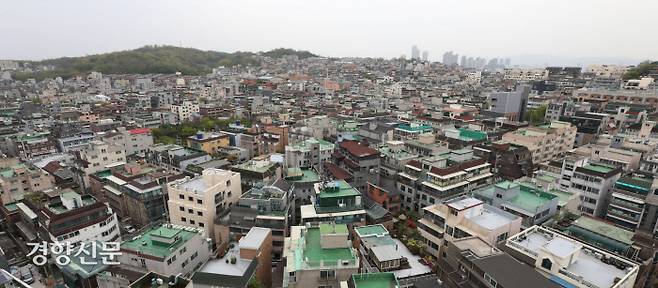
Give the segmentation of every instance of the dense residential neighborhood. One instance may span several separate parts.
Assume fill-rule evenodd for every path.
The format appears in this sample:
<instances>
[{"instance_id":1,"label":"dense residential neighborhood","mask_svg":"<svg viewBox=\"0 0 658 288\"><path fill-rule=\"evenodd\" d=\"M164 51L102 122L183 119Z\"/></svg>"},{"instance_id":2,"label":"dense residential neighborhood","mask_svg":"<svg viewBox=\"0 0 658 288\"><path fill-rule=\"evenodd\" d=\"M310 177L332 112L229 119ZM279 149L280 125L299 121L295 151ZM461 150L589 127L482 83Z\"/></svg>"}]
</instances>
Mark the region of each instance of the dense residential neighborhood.
<instances>
[{"instance_id":1,"label":"dense residential neighborhood","mask_svg":"<svg viewBox=\"0 0 658 288\"><path fill-rule=\"evenodd\" d=\"M215 53L171 46L151 46L129 51L51 61L0 60L0 287L70 287L93 288L144 287L354 288L507 287L645 288L658 286L658 78L658 63L526 67L507 57L485 59L447 51L436 61L414 44L409 55L395 58L326 57L285 48L266 52ZM101 61L139 60L150 53L191 59L192 65L161 60L176 71L107 72ZM81 261L72 255L107 249L116 243L116 263ZM62 251L44 250L44 263L35 262L34 243L67 246L71 262L61 262Z\"/></svg>"}]
</instances>

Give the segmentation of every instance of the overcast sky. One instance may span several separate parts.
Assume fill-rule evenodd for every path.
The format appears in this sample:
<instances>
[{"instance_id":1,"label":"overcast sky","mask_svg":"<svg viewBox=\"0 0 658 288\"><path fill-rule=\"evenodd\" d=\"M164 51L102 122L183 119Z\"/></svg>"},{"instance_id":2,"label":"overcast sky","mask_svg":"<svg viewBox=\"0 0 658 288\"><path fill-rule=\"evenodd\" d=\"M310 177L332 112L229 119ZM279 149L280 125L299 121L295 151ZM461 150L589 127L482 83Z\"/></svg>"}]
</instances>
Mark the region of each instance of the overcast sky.
<instances>
[{"instance_id":1,"label":"overcast sky","mask_svg":"<svg viewBox=\"0 0 658 288\"><path fill-rule=\"evenodd\" d=\"M101 1L97 0L54 1L6 0L0 6L0 59L39 59L66 56L77 56L135 48L149 44L165 44L221 51L262 51L280 47L308 50L324 56L346 56L397 57L403 54L410 56L411 45L416 44L422 50L428 50L431 60L440 60L442 54L450 50L471 56L494 57L512 57L513 62L523 62L525 58L548 62L579 58L629 61L658 58L658 39L655 28L658 1L654 0L499 0L366 1L274 0L252 1L241 0L229 1L160 0L156 1L128 0Z\"/></svg>"}]
</instances>

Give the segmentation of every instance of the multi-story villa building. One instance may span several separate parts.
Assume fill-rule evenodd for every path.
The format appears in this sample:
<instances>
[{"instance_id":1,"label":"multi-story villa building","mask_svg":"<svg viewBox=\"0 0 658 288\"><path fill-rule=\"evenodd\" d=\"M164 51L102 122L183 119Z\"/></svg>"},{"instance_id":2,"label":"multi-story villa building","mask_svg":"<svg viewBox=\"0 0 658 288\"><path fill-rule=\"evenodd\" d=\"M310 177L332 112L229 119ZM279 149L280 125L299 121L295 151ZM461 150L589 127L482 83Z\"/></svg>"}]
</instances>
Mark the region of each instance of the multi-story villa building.
<instances>
[{"instance_id":1,"label":"multi-story villa building","mask_svg":"<svg viewBox=\"0 0 658 288\"><path fill-rule=\"evenodd\" d=\"M314 186L315 195L311 198L311 204L301 206L301 224L308 223L335 222L335 223L355 225L356 226L365 225L366 213L363 205L361 193L343 180L317 183Z\"/></svg>"},{"instance_id":2,"label":"multi-story villa building","mask_svg":"<svg viewBox=\"0 0 658 288\"><path fill-rule=\"evenodd\" d=\"M285 239L284 256L286 260L283 277L283 287L340 287L340 282L349 280L352 274L359 273L359 260L357 252L352 246L352 242L348 239L349 229L345 224L332 224L324 223L319 225L291 226L291 235Z\"/></svg>"},{"instance_id":3,"label":"multi-story villa building","mask_svg":"<svg viewBox=\"0 0 658 288\"><path fill-rule=\"evenodd\" d=\"M322 164L327 161L330 161L335 148L335 144L319 139L311 138L292 145L286 145L285 150L285 161L287 168L313 168L317 170L321 170Z\"/></svg>"},{"instance_id":4,"label":"multi-story villa building","mask_svg":"<svg viewBox=\"0 0 658 288\"><path fill-rule=\"evenodd\" d=\"M211 241L206 238L205 230L191 227L168 224L161 224L150 228L142 232L128 241L124 241L121 245L121 254L118 260L122 265L114 273L121 274L129 274L154 272L161 275L174 276L179 275L188 278L195 270L199 266L206 262L211 257Z\"/></svg>"},{"instance_id":5,"label":"multi-story villa building","mask_svg":"<svg viewBox=\"0 0 658 288\"><path fill-rule=\"evenodd\" d=\"M564 286L583 288L598 287L631 288L634 284L639 270L639 265L615 254L609 253L558 233L550 229L539 226L533 226L509 238L505 244L510 255L531 266L548 278L560 283Z\"/></svg>"},{"instance_id":6,"label":"multi-story villa building","mask_svg":"<svg viewBox=\"0 0 658 288\"><path fill-rule=\"evenodd\" d=\"M479 237L487 243L492 245L505 240L512 235L520 231L522 218L484 203L478 199L467 196L462 196L443 203L430 206L423 208L421 218L418 225L418 230L425 241L425 248L427 252L437 258L441 256L446 243L456 239L472 236Z\"/></svg>"},{"instance_id":7,"label":"multi-story villa building","mask_svg":"<svg viewBox=\"0 0 658 288\"><path fill-rule=\"evenodd\" d=\"M240 196L236 204L224 213L220 213L215 221L215 233L214 238L220 251L226 247L234 239L238 239L246 234L254 227L264 227L271 230L271 257L276 261L281 260L283 249L284 238L288 235L288 229L291 219L294 219L294 212L291 208L293 194L291 192L291 186L280 178L271 184L259 183Z\"/></svg>"},{"instance_id":8,"label":"multi-story villa building","mask_svg":"<svg viewBox=\"0 0 658 288\"><path fill-rule=\"evenodd\" d=\"M419 212L424 207L438 203L443 200L467 193L472 190L490 182L494 176L491 172L491 165L484 159L474 156L472 150L467 149L448 151L439 155L418 160L409 161L403 172L398 173L397 185L402 203L402 207L407 210Z\"/></svg>"},{"instance_id":9,"label":"multi-story villa building","mask_svg":"<svg viewBox=\"0 0 658 288\"><path fill-rule=\"evenodd\" d=\"M536 164L545 162L551 160L573 148L576 136L577 128L570 123L557 121L554 121L547 125L534 127L522 128L515 131L506 133L502 137L503 141L513 144L527 147L530 151L532 155L532 161Z\"/></svg>"},{"instance_id":10,"label":"multi-story villa building","mask_svg":"<svg viewBox=\"0 0 658 288\"><path fill-rule=\"evenodd\" d=\"M240 174L232 171L217 169L204 169L202 174L193 178L187 177L167 183L168 203L169 218L172 224L200 228L206 230L209 237L214 237L214 221L218 214L232 206L237 202L242 193L240 179Z\"/></svg>"},{"instance_id":11,"label":"multi-story villa building","mask_svg":"<svg viewBox=\"0 0 658 288\"><path fill-rule=\"evenodd\" d=\"M99 202L91 195L81 195L72 191L67 191L51 202L46 204L37 215L39 224L37 231L43 240L53 243L58 242L65 242L77 245L83 242L95 241L102 242L117 242L120 238L120 234L117 216L106 204Z\"/></svg>"}]
</instances>

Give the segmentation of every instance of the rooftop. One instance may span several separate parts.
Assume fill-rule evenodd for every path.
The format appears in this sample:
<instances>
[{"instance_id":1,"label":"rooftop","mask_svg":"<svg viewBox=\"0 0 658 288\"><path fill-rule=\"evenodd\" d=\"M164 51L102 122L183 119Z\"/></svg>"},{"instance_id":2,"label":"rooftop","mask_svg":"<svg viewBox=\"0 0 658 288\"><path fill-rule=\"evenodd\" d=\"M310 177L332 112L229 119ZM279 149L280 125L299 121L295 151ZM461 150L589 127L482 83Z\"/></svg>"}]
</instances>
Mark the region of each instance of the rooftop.
<instances>
[{"instance_id":1,"label":"rooftop","mask_svg":"<svg viewBox=\"0 0 658 288\"><path fill-rule=\"evenodd\" d=\"M402 130L413 133L416 132L426 132L431 131L433 130L431 126L427 125L413 124L409 125L405 124L400 124L396 129Z\"/></svg>"},{"instance_id":2,"label":"rooftop","mask_svg":"<svg viewBox=\"0 0 658 288\"><path fill-rule=\"evenodd\" d=\"M252 260L249 260L240 258L240 248L236 243L232 243L232 246L226 254L221 258L216 259L212 259L206 262L199 270L199 272L203 273L223 275L232 276L243 276L249 269L252 263ZM235 258L235 263L230 262ZM193 281L195 280L193 277Z\"/></svg>"},{"instance_id":3,"label":"rooftop","mask_svg":"<svg viewBox=\"0 0 658 288\"><path fill-rule=\"evenodd\" d=\"M337 248L325 249L321 247L321 229L317 227L313 227L306 230L304 237L300 239L305 242L305 248L303 251L303 258L306 263L312 266L317 265L321 262L325 263L337 263L342 260L349 260L356 261L357 257L352 248ZM345 227L347 226L343 225L341 226Z\"/></svg>"},{"instance_id":4,"label":"rooftop","mask_svg":"<svg viewBox=\"0 0 658 288\"><path fill-rule=\"evenodd\" d=\"M638 265L615 255L597 249L586 245L576 240L564 236L545 228L537 226L534 226L508 239L507 246L533 258L538 258L539 253L546 253L565 258L576 257L567 263L565 267L560 267L569 273L553 275L572 281L578 282L588 285L595 285L595 287L612 287L616 284L618 280L623 281L624 277L632 273L637 273ZM596 254L606 256L601 258Z\"/></svg>"},{"instance_id":5,"label":"rooftop","mask_svg":"<svg viewBox=\"0 0 658 288\"><path fill-rule=\"evenodd\" d=\"M379 151L377 150L364 145L359 144L357 141L345 140L341 142L340 143L340 147L346 150L351 154L357 157L365 157L379 154Z\"/></svg>"},{"instance_id":6,"label":"rooftop","mask_svg":"<svg viewBox=\"0 0 658 288\"><path fill-rule=\"evenodd\" d=\"M445 204L449 207L460 211L476 206L481 205L484 203L482 201L475 198L469 197L460 197L448 202Z\"/></svg>"},{"instance_id":7,"label":"rooftop","mask_svg":"<svg viewBox=\"0 0 658 288\"><path fill-rule=\"evenodd\" d=\"M335 144L332 143L321 139L313 138L311 138L292 145L288 145L286 150L290 149L304 151L310 151L314 145L319 145L319 149L322 150L331 150L335 148Z\"/></svg>"},{"instance_id":8,"label":"rooftop","mask_svg":"<svg viewBox=\"0 0 658 288\"><path fill-rule=\"evenodd\" d=\"M252 227L246 235L240 239L239 244L240 248L251 249L255 250L261 247L262 243L267 239L267 236L271 234L271 229L267 228L257 227Z\"/></svg>"},{"instance_id":9,"label":"rooftop","mask_svg":"<svg viewBox=\"0 0 658 288\"><path fill-rule=\"evenodd\" d=\"M320 232L321 235L330 234L346 234L348 233L348 229L346 225L344 224L323 223L322 222L319 226Z\"/></svg>"},{"instance_id":10,"label":"rooftop","mask_svg":"<svg viewBox=\"0 0 658 288\"><path fill-rule=\"evenodd\" d=\"M286 180L288 181L301 183L314 182L319 182L320 178L319 174L313 169L298 168L288 168L286 175Z\"/></svg>"},{"instance_id":11,"label":"rooftop","mask_svg":"<svg viewBox=\"0 0 658 288\"><path fill-rule=\"evenodd\" d=\"M121 244L121 249L140 253L153 256L164 259L170 255L177 249L202 231L192 228L169 224L164 224L153 227L145 231L141 234L133 238L129 241L126 241ZM167 241L172 243L162 242Z\"/></svg>"},{"instance_id":12,"label":"rooftop","mask_svg":"<svg viewBox=\"0 0 658 288\"><path fill-rule=\"evenodd\" d=\"M265 159L253 159L244 163L238 164L233 166L233 168L249 171L252 171L258 173L265 173L270 170L273 166L277 165L277 163L269 160L269 158Z\"/></svg>"},{"instance_id":13,"label":"rooftop","mask_svg":"<svg viewBox=\"0 0 658 288\"><path fill-rule=\"evenodd\" d=\"M634 232L623 229L614 225L601 220L586 216L582 216L573 222L572 225L590 231L599 235L605 237L630 245L633 243L632 239Z\"/></svg>"},{"instance_id":14,"label":"rooftop","mask_svg":"<svg viewBox=\"0 0 658 288\"><path fill-rule=\"evenodd\" d=\"M590 170L601 173L608 173L614 170L616 168L608 165L590 163L590 164L584 166L583 168L589 170Z\"/></svg>"},{"instance_id":15,"label":"rooftop","mask_svg":"<svg viewBox=\"0 0 658 288\"><path fill-rule=\"evenodd\" d=\"M388 230L382 225L381 224L378 224L374 225L370 225L353 228L360 237L364 237L376 235L383 235L388 234Z\"/></svg>"},{"instance_id":16,"label":"rooftop","mask_svg":"<svg viewBox=\"0 0 658 288\"><path fill-rule=\"evenodd\" d=\"M484 209L483 209L481 214L477 215L467 215L466 217L471 221L479 226L489 230L494 230L500 227L507 225L516 219L518 219L518 217L505 211L501 210L489 205L485 205Z\"/></svg>"},{"instance_id":17,"label":"rooftop","mask_svg":"<svg viewBox=\"0 0 658 288\"><path fill-rule=\"evenodd\" d=\"M354 284L355 288L395 288L400 287L394 273L386 272L382 273L377 273L355 274L352 275L352 281Z\"/></svg>"},{"instance_id":18,"label":"rooftop","mask_svg":"<svg viewBox=\"0 0 658 288\"><path fill-rule=\"evenodd\" d=\"M326 183L324 187L321 184L323 183L317 183L317 187L321 189L318 196L320 199L327 198L359 196L362 194L350 185L344 180L337 180Z\"/></svg>"}]
</instances>

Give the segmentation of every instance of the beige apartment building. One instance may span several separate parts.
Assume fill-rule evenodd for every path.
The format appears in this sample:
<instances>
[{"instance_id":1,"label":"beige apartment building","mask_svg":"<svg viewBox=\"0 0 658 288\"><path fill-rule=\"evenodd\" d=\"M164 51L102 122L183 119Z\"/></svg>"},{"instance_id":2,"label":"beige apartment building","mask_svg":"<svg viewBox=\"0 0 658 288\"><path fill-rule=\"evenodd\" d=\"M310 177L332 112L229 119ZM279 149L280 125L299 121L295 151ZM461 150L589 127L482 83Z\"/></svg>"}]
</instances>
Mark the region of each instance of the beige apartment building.
<instances>
[{"instance_id":1,"label":"beige apartment building","mask_svg":"<svg viewBox=\"0 0 658 288\"><path fill-rule=\"evenodd\" d=\"M521 228L522 218L500 209L489 205L478 199L465 195L448 201L444 203L428 206L422 209L422 215L418 225L418 231L425 240L426 251L438 259L447 245L444 241L451 242L455 239L476 236L493 246L498 243L519 232Z\"/></svg>"},{"instance_id":2,"label":"beige apartment building","mask_svg":"<svg viewBox=\"0 0 658 288\"><path fill-rule=\"evenodd\" d=\"M81 149L79 154L75 160L75 169L78 183L87 191L91 189L89 180L89 176L106 169L122 165L126 163L126 156L124 148L120 143L112 143L105 141L93 140Z\"/></svg>"},{"instance_id":3,"label":"beige apartment building","mask_svg":"<svg viewBox=\"0 0 658 288\"><path fill-rule=\"evenodd\" d=\"M19 163L18 158L5 158L0 160L0 202L7 204L22 200L25 194L47 190L54 187L54 178L42 170L34 166L27 164Z\"/></svg>"},{"instance_id":4,"label":"beige apartment building","mask_svg":"<svg viewBox=\"0 0 658 288\"><path fill-rule=\"evenodd\" d=\"M168 207L171 223L174 224L205 229L210 237L214 237L214 222L215 216L231 206L238 201L242 193L240 181L240 174L236 172L211 168L203 170L202 174L193 178L186 177L166 184L169 197L168 203Z\"/></svg>"},{"instance_id":5,"label":"beige apartment building","mask_svg":"<svg viewBox=\"0 0 658 288\"><path fill-rule=\"evenodd\" d=\"M551 160L564 153L572 149L575 141L577 128L569 122L553 121L549 124L538 126L522 128L515 131L509 132L503 135L502 140L509 143L526 147L531 151L533 163L538 164Z\"/></svg>"}]
</instances>

